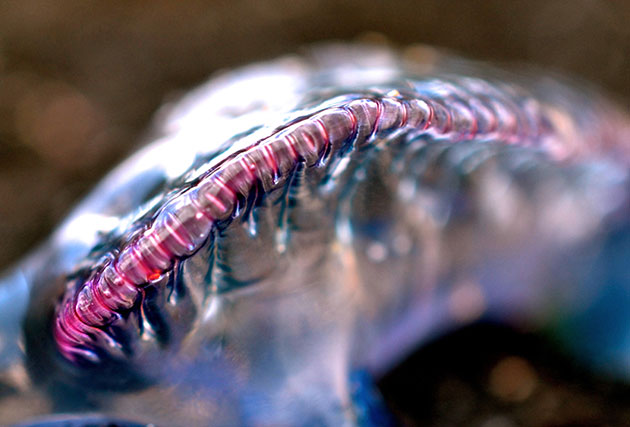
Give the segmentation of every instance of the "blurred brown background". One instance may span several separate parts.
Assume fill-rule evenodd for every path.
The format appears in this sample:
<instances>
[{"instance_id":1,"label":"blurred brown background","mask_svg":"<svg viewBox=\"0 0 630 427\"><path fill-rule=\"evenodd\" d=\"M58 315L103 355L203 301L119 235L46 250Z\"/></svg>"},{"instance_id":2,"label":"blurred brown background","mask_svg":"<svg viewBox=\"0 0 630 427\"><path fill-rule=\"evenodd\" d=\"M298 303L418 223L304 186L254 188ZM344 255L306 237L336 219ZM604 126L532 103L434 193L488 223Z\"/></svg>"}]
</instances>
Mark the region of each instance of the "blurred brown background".
<instances>
[{"instance_id":1,"label":"blurred brown background","mask_svg":"<svg viewBox=\"0 0 630 427\"><path fill-rule=\"evenodd\" d=\"M279 55L311 41L352 38L377 31L398 45L419 42L450 48L466 56L490 60L528 62L554 68L589 79L623 98L630 98L630 55L630 2L585 0L549 1L510 1L500 0L454 1L276 0L156 1L26 0L6 0L0 3L0 268L6 266L46 236L72 206L114 164L138 146L139 137L159 105L179 91L194 86L216 70Z\"/></svg>"},{"instance_id":2,"label":"blurred brown background","mask_svg":"<svg viewBox=\"0 0 630 427\"><path fill-rule=\"evenodd\" d=\"M46 236L68 211L115 163L135 149L154 112L164 101L201 82L215 70L279 55L313 41L375 36L379 32L398 45L420 42L450 49L469 57L494 61L532 63L588 79L623 100L630 99L630 1L567 0L379 1L355 0L248 0L184 1L3 0L0 4L0 268L9 265ZM626 409L630 400L627 388L611 388L610 384L592 383L570 372L562 382L547 373L556 373L564 361L537 363L535 355L510 350L522 360L507 367L519 371L508 378L536 378L538 389L519 406L488 393L487 381L492 393L492 372L500 367L505 348L472 357L466 353L473 347L491 347L479 344L479 334L470 341L452 340L419 366L430 366L436 384L423 383L420 399L437 399L423 406L434 425L455 425L463 420L477 420L486 427L511 426L518 420L526 425L591 425L616 425L630 415ZM456 374L441 365L458 366L461 354L467 354L464 374ZM422 369L418 377L403 374L403 382L426 378ZM491 342L505 341L485 332L480 335ZM511 418L500 415L511 410Z\"/></svg>"}]
</instances>

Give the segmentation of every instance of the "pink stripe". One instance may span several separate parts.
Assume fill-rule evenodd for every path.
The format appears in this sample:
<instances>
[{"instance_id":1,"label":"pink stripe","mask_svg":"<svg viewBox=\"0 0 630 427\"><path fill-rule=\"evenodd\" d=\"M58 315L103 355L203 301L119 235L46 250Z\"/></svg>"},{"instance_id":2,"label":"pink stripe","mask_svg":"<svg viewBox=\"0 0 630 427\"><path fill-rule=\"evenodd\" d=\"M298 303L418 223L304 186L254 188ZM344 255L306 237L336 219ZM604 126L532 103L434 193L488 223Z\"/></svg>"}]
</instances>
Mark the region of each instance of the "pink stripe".
<instances>
[{"instance_id":1,"label":"pink stripe","mask_svg":"<svg viewBox=\"0 0 630 427\"><path fill-rule=\"evenodd\" d=\"M372 131L370 136L373 136L378 132L379 122L381 118L383 108L382 104L378 101L375 100L376 106L376 113L374 123L374 127Z\"/></svg>"},{"instance_id":2,"label":"pink stripe","mask_svg":"<svg viewBox=\"0 0 630 427\"><path fill-rule=\"evenodd\" d=\"M248 173L248 175L252 182L256 180L256 176L253 171L257 169L253 165L253 170L252 168L248 163L247 165L246 157L242 156L238 161L242 166L244 170Z\"/></svg>"},{"instance_id":3,"label":"pink stripe","mask_svg":"<svg viewBox=\"0 0 630 427\"><path fill-rule=\"evenodd\" d=\"M318 156L316 140L307 130L314 124L318 129L327 149L332 143L329 130L321 119L312 115L281 130L285 136L271 140L277 133L261 140L220 164L216 170L203 180L204 184L216 185L228 193L220 195L235 199L236 195L231 182L225 182L220 175L227 167L237 162L249 179L245 184L239 183L239 192L252 191L251 187L256 180L268 178L257 176L260 172L255 164L251 162L247 154L260 150L267 165L272 168L275 175L279 174L279 165L276 150L280 151L282 143L289 149L294 163L301 157L296 148L298 142L294 132L299 131L310 152ZM89 347L91 340L76 322L89 326L76 310L77 299L67 299L56 320L54 329L55 339L65 356L83 351L74 347L83 344ZM426 114L420 130L442 127L444 133L453 130L452 108L437 105L437 101L419 98L397 99L393 100L401 106L401 118L398 128L406 128L413 113ZM162 210L161 215L168 215L154 221L152 230L138 238L148 240L147 249L156 252L149 255L172 267L175 256L161 241L155 228L163 222L166 231L183 247L191 249L195 242L186 239L188 232L176 215ZM516 138L520 123L512 116L512 108L508 108L509 99L504 102L489 102L482 94L472 97L483 106L488 129L485 135L504 130L506 140ZM344 111L351 122L351 136L356 137L360 125L358 117L349 106L354 105L361 109L360 117L369 123L373 102L376 109L371 135L378 133L385 107L378 99L365 98L352 101L345 105L332 108ZM137 246L139 240L125 243L120 253L130 249L133 259L141 270L141 275L149 279L150 274L164 272L153 270L150 261ZM82 286L92 286L91 292L96 304L114 315L117 311L102 292L106 278L100 274L93 282L87 282ZM120 266L120 254L112 261L116 279L140 294L143 283L136 284L130 280ZM468 115L463 119L471 123L467 137L473 138L480 130L476 114L463 104L460 115ZM212 215L200 205L195 193L185 192L184 197L191 197L183 202L193 204L196 211L214 222ZM202 195L222 213L228 209L221 199L208 191ZM122 306L127 306L116 284L107 280L113 300L119 300ZM436 123L436 107L444 109L444 123ZM416 111L410 101L422 102L427 107L418 106ZM105 327L109 321L104 318L97 322L105 324L92 326ZM65 292L80 292L81 287L76 290L68 290ZM523 114L530 118L526 110Z\"/></svg>"},{"instance_id":4,"label":"pink stripe","mask_svg":"<svg viewBox=\"0 0 630 427\"><path fill-rule=\"evenodd\" d=\"M319 130L323 137L326 145L328 147L331 143L328 131L325 126L321 119L315 119L314 121Z\"/></svg>"},{"instance_id":5,"label":"pink stripe","mask_svg":"<svg viewBox=\"0 0 630 427\"><path fill-rule=\"evenodd\" d=\"M406 127L408 119L408 106L406 102L403 101L400 103L402 107L402 117L400 127L402 128Z\"/></svg>"},{"instance_id":6,"label":"pink stripe","mask_svg":"<svg viewBox=\"0 0 630 427\"><path fill-rule=\"evenodd\" d=\"M144 276L148 277L156 271L148 265L136 245L131 244L131 255L143 272Z\"/></svg>"},{"instance_id":7,"label":"pink stripe","mask_svg":"<svg viewBox=\"0 0 630 427\"><path fill-rule=\"evenodd\" d=\"M155 234L155 230L146 235L146 236L152 244L152 247L158 251L164 258L168 260L171 259L172 255L168 249L168 248L164 247L162 243L158 238L159 237Z\"/></svg>"},{"instance_id":8,"label":"pink stripe","mask_svg":"<svg viewBox=\"0 0 630 427\"><path fill-rule=\"evenodd\" d=\"M299 155L295 149L294 145L294 141L291 135L288 135L282 138L282 139L287 147L288 147L294 161L299 157Z\"/></svg>"},{"instance_id":9,"label":"pink stripe","mask_svg":"<svg viewBox=\"0 0 630 427\"><path fill-rule=\"evenodd\" d=\"M201 205L200 205L198 200L191 194L190 193L190 197L188 199L193 206L195 207L196 213L199 213L204 216L209 220L213 222L214 220L210 214L205 211Z\"/></svg>"},{"instance_id":10,"label":"pink stripe","mask_svg":"<svg viewBox=\"0 0 630 427\"><path fill-rule=\"evenodd\" d=\"M176 216L169 212L164 212L164 214L174 222L179 224L178 229L172 228L174 227L169 224L168 220L163 221L163 224L171 236L173 236L177 242L185 248L189 248L192 242L186 240L183 235L179 230L179 229L184 227L182 225L179 221Z\"/></svg>"},{"instance_id":11,"label":"pink stripe","mask_svg":"<svg viewBox=\"0 0 630 427\"><path fill-rule=\"evenodd\" d=\"M210 193L206 193L204 196L207 198L218 207L220 211L225 211L226 209L225 205L216 197L212 194Z\"/></svg>"},{"instance_id":12,"label":"pink stripe","mask_svg":"<svg viewBox=\"0 0 630 427\"><path fill-rule=\"evenodd\" d=\"M100 276L98 281L92 285L92 292L98 303L102 305L111 312L115 314L116 307L109 304L102 294L101 286L98 285L105 279ZM110 289L111 291L111 286Z\"/></svg>"},{"instance_id":13,"label":"pink stripe","mask_svg":"<svg viewBox=\"0 0 630 427\"><path fill-rule=\"evenodd\" d=\"M352 110L348 108L343 109L347 112L350 119L352 123L352 129L351 134L353 138L356 137L358 129L358 120L356 116Z\"/></svg>"},{"instance_id":14,"label":"pink stripe","mask_svg":"<svg viewBox=\"0 0 630 427\"><path fill-rule=\"evenodd\" d=\"M236 193L227 183L223 181L221 177L217 174L213 181L213 182L217 183L220 187L228 191L232 197L232 198L236 198Z\"/></svg>"},{"instance_id":15,"label":"pink stripe","mask_svg":"<svg viewBox=\"0 0 630 427\"><path fill-rule=\"evenodd\" d=\"M122 281L129 285L133 286L131 287L136 287L136 284L131 281L126 275L119 267L119 259L117 259L112 264L115 271Z\"/></svg>"},{"instance_id":16,"label":"pink stripe","mask_svg":"<svg viewBox=\"0 0 630 427\"><path fill-rule=\"evenodd\" d=\"M263 154L263 156L267 163L272 169L274 173L274 175L278 176L278 165L274 154L269 145L270 144L267 144L262 146Z\"/></svg>"}]
</instances>

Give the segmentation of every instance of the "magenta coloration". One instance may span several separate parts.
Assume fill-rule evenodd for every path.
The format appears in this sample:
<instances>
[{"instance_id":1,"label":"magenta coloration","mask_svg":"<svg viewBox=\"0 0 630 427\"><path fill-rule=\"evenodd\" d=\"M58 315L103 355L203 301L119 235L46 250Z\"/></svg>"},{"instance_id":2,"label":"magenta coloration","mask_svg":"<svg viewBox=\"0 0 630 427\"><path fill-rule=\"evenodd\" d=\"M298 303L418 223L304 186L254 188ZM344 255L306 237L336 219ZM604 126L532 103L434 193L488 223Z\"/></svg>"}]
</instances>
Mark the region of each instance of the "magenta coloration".
<instances>
[{"instance_id":1,"label":"magenta coloration","mask_svg":"<svg viewBox=\"0 0 630 427\"><path fill-rule=\"evenodd\" d=\"M132 309L142 294L143 286L155 280L172 267L176 260L188 257L203 245L217 222L229 219L237 205L239 196L246 198L258 180L265 191L269 191L290 174L300 161L311 167L322 164L350 140L356 149L372 143L380 133L396 131L427 133L436 138L448 137L452 141L479 139L495 140L526 145L536 142L553 156L561 158L597 149L596 145L587 147L546 147L545 142L553 139L554 130L546 125L544 109L532 99L528 99L526 108L520 108L514 94L502 92L499 100L485 95L478 81L468 82L468 95L446 83L444 96L406 97L395 92L391 96L357 99L327 108L300 120L228 158L193 187L178 195L161 207L151 224L144 231L123 245L117 255L105 265L95 267L90 277L80 286L67 289L64 297L57 310L53 334L59 350L69 360L86 359L97 361L98 357L92 350L109 339L105 329L124 311Z\"/></svg>"},{"instance_id":2,"label":"magenta coloration","mask_svg":"<svg viewBox=\"0 0 630 427\"><path fill-rule=\"evenodd\" d=\"M615 105L587 87L538 74L511 73L415 48L400 53L386 48L346 45L320 48L221 75L162 109L147 145L108 174L63 223L46 244L3 280L0 292L0 378L2 423L44 422L78 416L77 425L98 416L161 425L383 425L381 413L386 411L369 383L396 369L413 351L452 331L486 320L530 333L549 332L580 364L629 380L627 329L630 302L627 255L630 249L629 118Z\"/></svg>"}]
</instances>

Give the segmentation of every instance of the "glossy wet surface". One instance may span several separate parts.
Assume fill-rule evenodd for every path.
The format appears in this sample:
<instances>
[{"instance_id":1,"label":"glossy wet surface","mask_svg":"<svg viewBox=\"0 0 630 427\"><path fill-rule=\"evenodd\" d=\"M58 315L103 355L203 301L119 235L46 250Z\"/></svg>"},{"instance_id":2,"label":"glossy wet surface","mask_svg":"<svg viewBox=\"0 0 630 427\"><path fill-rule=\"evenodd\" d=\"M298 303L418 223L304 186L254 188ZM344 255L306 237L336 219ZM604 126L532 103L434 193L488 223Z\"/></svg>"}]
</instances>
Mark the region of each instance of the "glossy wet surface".
<instances>
[{"instance_id":1,"label":"glossy wet surface","mask_svg":"<svg viewBox=\"0 0 630 427\"><path fill-rule=\"evenodd\" d=\"M36 180L31 180L37 191L44 195L48 193L52 193L55 191L51 191L49 186L52 186L51 181L50 181L46 179L34 179ZM585 55L584 56L583 51L580 50L580 56L583 56L583 60L587 63L592 63L593 67L597 67L599 69L608 69L608 67L612 67L611 62L609 61L596 60L592 60L593 56ZM596 390L594 393L595 395L594 400L590 401L588 398L584 400L584 406L587 407L591 406L595 408L600 406L599 405L599 397L596 396L600 395L601 391L601 394L605 394L605 389L604 391L600 390ZM20 214L17 216L28 218L25 220L26 222L30 221L31 224L35 224L38 222L36 221L35 221L30 217L29 216L31 212L36 211L38 207L34 206L32 210L27 210L22 207L19 208L18 211ZM63 190L65 191L55 193L55 199L59 201L55 203L60 203L60 205L64 206L64 203L68 203L68 200L72 198L73 197L66 195L69 194L64 192L67 190ZM593 424L597 425L597 417L601 417L600 420L606 420L605 414L606 410L594 410L596 411L592 412L596 414L594 418ZM70 111L81 111L82 106L81 102L77 102L73 103L74 102L69 102L69 105L74 108L70 108ZM74 180L77 176L81 177L84 176L80 174L78 175L73 175L73 173L68 174L70 175L62 175L66 178L61 179L63 180L74 181ZM453 395L454 396L458 396L458 394L467 394L464 390L463 392L461 387L453 387L450 389L454 390ZM82 188L86 188L90 185L88 184L83 184L75 182L73 185L75 186L73 190L72 188L68 190L69 192L76 191L77 186L81 187ZM616 402L618 398L620 402L623 402L623 398L619 396L620 395L616 393L612 393L610 401L615 402ZM57 93L59 93L55 90L53 90L49 92L44 92L44 95L49 96L46 94L52 93L52 95L50 95L52 99L57 99ZM596 23L599 22L598 19L599 14L595 14L594 16L593 14L593 18L591 21L595 27L597 27ZM52 211L47 207L47 212L53 212L54 212L56 208L61 210L66 209L63 207L55 208L56 205L52 204L47 204L53 206L53 207ZM38 164L33 168L36 170L41 170L41 167L40 160L37 160L34 162ZM573 422L574 418L571 418L571 414L566 414L565 416L568 424L568 422ZM380 252L378 247L375 247L375 248L373 252L378 258ZM612 71L612 72L609 71L611 76L616 76L620 73L616 72ZM151 112L155 107L156 106L150 106L152 107L146 109L147 112ZM118 109L120 104L116 102L115 104L115 108L113 109ZM101 153L103 157L107 158L108 154L109 153ZM51 227L54 221L48 221L49 224L48 227ZM61 93L63 95L68 95L68 93L62 90ZM611 410L612 412L616 408L614 404L613 403ZM500 416L502 413L500 407L497 411ZM533 8L527 7L528 10L534 10L537 8ZM538 48L539 44L536 44L536 49L531 49L534 50L539 50ZM598 49L594 49L594 51L598 51L601 52L604 50ZM50 153L46 154L45 152L45 154L41 156L50 156L51 154ZM107 169L107 167L102 165L103 171ZM443 31L444 26L440 26L440 31ZM155 102L156 105L160 103L160 99ZM588 416L585 418L589 419L593 419L593 417ZM80 166L83 167L92 167L87 165L87 162L86 165ZM181 46L181 44L178 44L177 48L179 49ZM81 140L82 136L80 134L78 140ZM474 415L470 415L470 412L466 412L472 417L474 417ZM619 418L611 418L614 420L619 420ZM70 101L72 101L72 96L70 96L69 95ZM450 399L450 397L446 396L448 397L445 397L446 400ZM484 398L488 398L488 396L484 394ZM558 421L559 424L562 425L562 421ZM57 215L57 219L58 218L60 214L58 212ZM150 65L149 68L153 68L153 65ZM152 62L148 60L148 63L152 64ZM70 95L75 92L70 91ZM433 20L437 23L439 21L437 20ZM591 41L595 39L591 37ZM61 111L65 111L67 110L61 109ZM28 211L29 215L25 215ZM553 54L557 57L559 56L555 54ZM126 100L126 93L124 97ZM39 198L38 198L38 200L44 200ZM477 368L470 368L474 370ZM499 419L499 423L501 421L500 417ZM41 225L37 225L38 228ZM586 388L589 389L588 385ZM435 13L436 11L432 9ZM107 81L106 79L102 81ZM63 96L61 98L65 99ZM54 158L54 153L52 155ZM65 199L67 201L64 201L64 197ZM473 399L476 403L477 401ZM556 24L550 26L552 26L552 27ZM494 38L495 40L498 38ZM36 175L32 175L30 176L34 176ZM443 351L447 351L449 350L445 350ZM623 414L623 410L621 413ZM63 55L60 56L63 57ZM441 393L440 396L442 396ZM310 11L309 14L310 16ZM63 53L63 48L62 51ZM613 69L614 71L614 66ZM509 363L508 366L509 368Z\"/></svg>"}]
</instances>

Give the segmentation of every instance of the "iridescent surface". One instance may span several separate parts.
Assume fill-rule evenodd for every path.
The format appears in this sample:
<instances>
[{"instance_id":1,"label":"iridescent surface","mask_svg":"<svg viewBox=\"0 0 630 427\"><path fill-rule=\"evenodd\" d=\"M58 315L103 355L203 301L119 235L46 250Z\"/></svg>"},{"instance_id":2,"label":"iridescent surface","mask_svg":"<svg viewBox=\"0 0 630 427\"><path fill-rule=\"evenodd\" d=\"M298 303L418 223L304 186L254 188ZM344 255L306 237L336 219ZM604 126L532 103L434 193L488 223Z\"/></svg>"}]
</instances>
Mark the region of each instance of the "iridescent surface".
<instances>
[{"instance_id":1,"label":"iridescent surface","mask_svg":"<svg viewBox=\"0 0 630 427\"><path fill-rule=\"evenodd\" d=\"M48 243L8 277L2 288L2 380L9 392L0 400L0 413L9 423L53 413L93 413L157 425L361 423L377 422L361 404L370 392L356 394L354 378L383 375L418 345L449 330L484 317L517 326L553 330L587 362L621 376L628 376L630 345L627 310L630 305L623 254L627 253L627 121L612 105L587 90L576 91L543 76L516 76L445 57L427 49L405 59L390 51L364 47L332 46L311 52L306 58L289 57L219 77L188 96L170 112L155 141L108 176L66 221ZM200 206L211 220L202 227L172 218L196 203L189 200L202 189L220 202ZM126 254L159 246L145 235L163 236L163 265L152 274L137 267L148 262L141 251L137 263L127 261ZM117 280L132 291L107 303L78 297ZM262 159L248 181L237 180L237 167L250 155ZM323 123L321 151L316 136L304 129ZM231 186L234 198L223 199L225 185Z\"/></svg>"}]
</instances>

